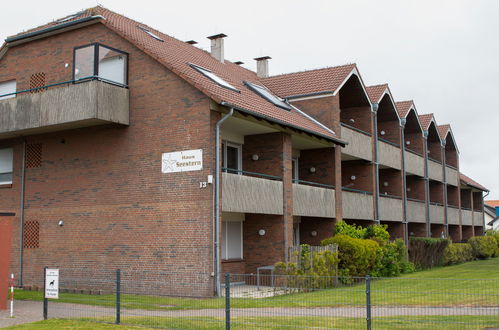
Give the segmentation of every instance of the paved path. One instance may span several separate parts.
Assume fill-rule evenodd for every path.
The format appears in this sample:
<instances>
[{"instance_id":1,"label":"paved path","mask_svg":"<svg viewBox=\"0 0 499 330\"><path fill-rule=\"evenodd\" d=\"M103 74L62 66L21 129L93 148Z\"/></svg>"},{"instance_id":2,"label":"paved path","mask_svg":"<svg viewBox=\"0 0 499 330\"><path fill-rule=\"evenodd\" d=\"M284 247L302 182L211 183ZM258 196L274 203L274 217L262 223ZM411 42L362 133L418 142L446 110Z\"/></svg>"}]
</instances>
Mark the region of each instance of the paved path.
<instances>
[{"instance_id":1,"label":"paved path","mask_svg":"<svg viewBox=\"0 0 499 330\"><path fill-rule=\"evenodd\" d=\"M245 309L235 308L231 310L231 317L250 316L260 317L267 316L308 316L331 317L358 317L365 318L365 308L359 307L328 307L306 308L249 308ZM446 315L478 315L499 316L499 307L424 307L418 306L410 307L395 306L391 307L372 307L372 317L389 316ZM113 317L115 313L115 308L63 303L49 303L49 318ZM15 301L15 317L10 319L8 311L0 311L0 327L3 327L42 320L42 302L34 301ZM132 309L122 309L122 316L123 320L128 316L181 317L224 317L225 313L224 309L177 310L167 311L155 311Z\"/></svg>"}]
</instances>

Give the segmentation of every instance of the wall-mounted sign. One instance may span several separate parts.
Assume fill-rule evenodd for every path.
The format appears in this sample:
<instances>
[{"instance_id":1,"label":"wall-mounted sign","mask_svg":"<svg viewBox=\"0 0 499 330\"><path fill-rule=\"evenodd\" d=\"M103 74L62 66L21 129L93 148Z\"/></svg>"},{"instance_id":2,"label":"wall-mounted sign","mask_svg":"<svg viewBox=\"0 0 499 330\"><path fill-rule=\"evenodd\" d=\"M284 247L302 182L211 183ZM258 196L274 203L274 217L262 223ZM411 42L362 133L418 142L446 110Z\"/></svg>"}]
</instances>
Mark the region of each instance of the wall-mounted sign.
<instances>
[{"instance_id":1,"label":"wall-mounted sign","mask_svg":"<svg viewBox=\"0 0 499 330\"><path fill-rule=\"evenodd\" d=\"M195 150L188 150L176 152L164 153L162 155L162 173L172 173L177 172L196 171L202 169L202 149L197 149Z\"/></svg>"},{"instance_id":2,"label":"wall-mounted sign","mask_svg":"<svg viewBox=\"0 0 499 330\"><path fill-rule=\"evenodd\" d=\"M59 269L46 269L45 278L45 298L59 299Z\"/></svg>"}]
</instances>

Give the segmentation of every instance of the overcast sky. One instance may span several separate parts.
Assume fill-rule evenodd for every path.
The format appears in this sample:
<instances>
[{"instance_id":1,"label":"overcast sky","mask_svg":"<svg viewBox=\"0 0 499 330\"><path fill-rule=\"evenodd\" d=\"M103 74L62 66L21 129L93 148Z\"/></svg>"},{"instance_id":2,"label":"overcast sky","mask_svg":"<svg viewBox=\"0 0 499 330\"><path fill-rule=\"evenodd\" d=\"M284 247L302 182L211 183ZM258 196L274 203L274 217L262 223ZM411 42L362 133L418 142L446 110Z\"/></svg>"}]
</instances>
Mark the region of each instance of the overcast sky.
<instances>
[{"instance_id":1,"label":"overcast sky","mask_svg":"<svg viewBox=\"0 0 499 330\"><path fill-rule=\"evenodd\" d=\"M491 190L490 199L499 199L499 1L492 0L410 1L397 0L355 1L276 0L228 1L177 1L125 0L31 1L11 2L2 5L0 37L4 39L8 36L98 4L142 22L182 40L195 39L205 50L210 48L206 36L222 32L228 35L225 43L227 59L244 61L247 67L254 70L256 66L252 58L264 55L271 55L270 72L276 74L356 62L364 81L368 85L388 82L396 101L414 99L419 114L434 113L438 124L451 124L460 152L460 170Z\"/></svg>"}]
</instances>

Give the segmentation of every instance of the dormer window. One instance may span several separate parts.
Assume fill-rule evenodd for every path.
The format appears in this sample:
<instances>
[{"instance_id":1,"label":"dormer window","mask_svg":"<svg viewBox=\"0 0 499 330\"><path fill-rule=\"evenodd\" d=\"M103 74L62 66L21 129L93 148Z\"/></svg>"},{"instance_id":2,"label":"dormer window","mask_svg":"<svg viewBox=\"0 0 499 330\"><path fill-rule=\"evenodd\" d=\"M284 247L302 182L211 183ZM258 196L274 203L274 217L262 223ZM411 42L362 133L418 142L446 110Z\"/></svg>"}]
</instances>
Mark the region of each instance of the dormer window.
<instances>
[{"instance_id":1,"label":"dormer window","mask_svg":"<svg viewBox=\"0 0 499 330\"><path fill-rule=\"evenodd\" d=\"M273 94L266 88L265 87L254 84L244 80L244 84L251 90L269 102L281 108L286 110L290 110L292 109L290 105L288 104L282 99L278 97Z\"/></svg>"},{"instance_id":2,"label":"dormer window","mask_svg":"<svg viewBox=\"0 0 499 330\"><path fill-rule=\"evenodd\" d=\"M128 59L128 53L96 43L89 45L75 48L74 53L74 64L73 79L76 80L98 78L104 81L121 85L127 85L128 83L127 75Z\"/></svg>"},{"instance_id":3,"label":"dormer window","mask_svg":"<svg viewBox=\"0 0 499 330\"><path fill-rule=\"evenodd\" d=\"M164 42L164 40L160 37L149 30L145 28L138 26L138 28L146 33L153 38L159 41Z\"/></svg>"},{"instance_id":4,"label":"dormer window","mask_svg":"<svg viewBox=\"0 0 499 330\"><path fill-rule=\"evenodd\" d=\"M236 92L240 92L239 90L221 78L219 77L211 71L202 67L192 64L190 64L191 67L205 76L214 82L222 87L229 89Z\"/></svg>"}]
</instances>

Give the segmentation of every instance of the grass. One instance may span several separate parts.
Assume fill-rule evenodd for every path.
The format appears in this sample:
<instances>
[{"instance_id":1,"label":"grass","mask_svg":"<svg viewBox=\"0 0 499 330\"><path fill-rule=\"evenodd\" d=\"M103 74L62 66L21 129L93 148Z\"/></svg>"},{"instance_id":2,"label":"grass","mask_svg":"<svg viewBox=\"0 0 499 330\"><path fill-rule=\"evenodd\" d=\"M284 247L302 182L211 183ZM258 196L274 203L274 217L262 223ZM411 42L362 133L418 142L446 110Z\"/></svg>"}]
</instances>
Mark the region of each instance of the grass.
<instances>
[{"instance_id":1,"label":"grass","mask_svg":"<svg viewBox=\"0 0 499 330\"><path fill-rule=\"evenodd\" d=\"M419 305L432 306L498 306L499 296L499 257L494 259L474 261L463 264L423 271L394 278L374 280L371 286L371 298L374 305L381 306L398 305L415 306ZM306 293L299 293L259 299L237 298L231 299L232 308L283 307L355 306L365 306L365 284L360 285L329 289ZM122 295L122 308L154 310L201 309L224 308L225 304L224 298L213 298L201 299L166 297L131 295ZM113 307L115 302L115 295L92 295L61 293L58 302L72 303ZM16 299L23 300L42 300L42 292L18 290L15 295ZM480 278L489 280L475 280Z\"/></svg>"},{"instance_id":2,"label":"grass","mask_svg":"<svg viewBox=\"0 0 499 330\"><path fill-rule=\"evenodd\" d=\"M191 318L139 318L126 318L126 325L119 325L100 323L84 320L70 320L54 319L10 327L5 329L76 329L80 330L101 329L152 329L156 328L177 329L225 329L225 324L223 319L205 317ZM479 316L408 316L404 317L378 317L373 320L373 328L386 329L425 329L436 328L446 330L455 330L456 328L481 329L498 325L497 317ZM231 329L283 329L309 327L344 329L365 329L366 325L365 320L361 318L308 317L241 317L234 318L231 324Z\"/></svg>"}]
</instances>

